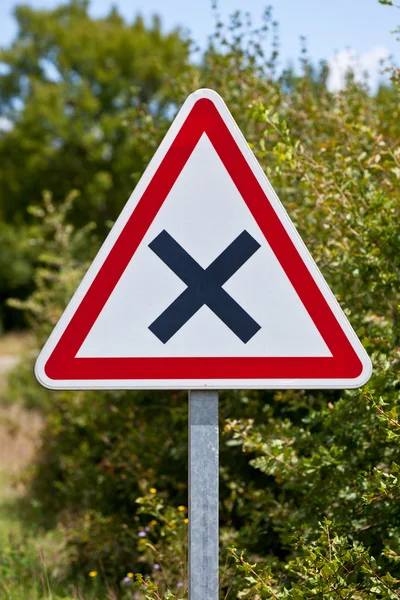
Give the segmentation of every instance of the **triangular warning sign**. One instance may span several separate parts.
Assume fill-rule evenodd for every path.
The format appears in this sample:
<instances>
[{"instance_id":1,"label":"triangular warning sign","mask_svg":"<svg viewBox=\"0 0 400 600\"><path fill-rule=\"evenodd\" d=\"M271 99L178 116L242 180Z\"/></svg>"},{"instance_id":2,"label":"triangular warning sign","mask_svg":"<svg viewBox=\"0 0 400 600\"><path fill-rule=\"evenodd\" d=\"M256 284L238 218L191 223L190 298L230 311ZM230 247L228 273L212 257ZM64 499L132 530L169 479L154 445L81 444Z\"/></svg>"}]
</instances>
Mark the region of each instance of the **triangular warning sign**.
<instances>
[{"instance_id":1,"label":"triangular warning sign","mask_svg":"<svg viewBox=\"0 0 400 600\"><path fill-rule=\"evenodd\" d=\"M336 388L359 387L369 379L372 370L370 360L311 257L221 98L212 90L198 90L187 99L37 360L35 372L40 383L52 389L219 388Z\"/></svg>"}]
</instances>

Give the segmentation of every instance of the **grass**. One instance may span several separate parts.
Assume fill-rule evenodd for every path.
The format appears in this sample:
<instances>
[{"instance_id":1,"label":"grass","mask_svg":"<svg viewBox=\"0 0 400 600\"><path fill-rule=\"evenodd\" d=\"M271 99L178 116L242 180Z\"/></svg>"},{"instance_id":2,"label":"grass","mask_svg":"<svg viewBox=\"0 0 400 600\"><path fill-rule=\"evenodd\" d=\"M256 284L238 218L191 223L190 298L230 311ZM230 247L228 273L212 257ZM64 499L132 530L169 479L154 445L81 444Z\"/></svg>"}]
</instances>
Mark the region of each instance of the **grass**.
<instances>
[{"instance_id":1,"label":"grass","mask_svg":"<svg viewBox=\"0 0 400 600\"><path fill-rule=\"evenodd\" d=\"M46 556L49 556L52 564L62 563L60 549L63 543L59 532L41 533L36 523L37 519L35 508L26 497L26 485L29 467L34 462L36 453L40 445L40 435L43 425L43 419L39 412L28 410L19 404L8 404L3 396L5 404L0 407L0 598L6 600L56 600L50 588ZM25 333L13 333L0 337L0 388L3 395L7 396L7 376L31 343L31 337Z\"/></svg>"},{"instance_id":2,"label":"grass","mask_svg":"<svg viewBox=\"0 0 400 600\"><path fill-rule=\"evenodd\" d=\"M29 584L29 573L34 573L38 565L38 561L31 543L25 535L21 517L25 490L21 477L27 467L33 459L37 447L42 421L39 415L27 413L22 407L16 405L7 407L0 407L0 575L0 594L1 598L13 600L27 599L32 600L40 600L40 589L32 576L32 584Z\"/></svg>"},{"instance_id":3,"label":"grass","mask_svg":"<svg viewBox=\"0 0 400 600\"><path fill-rule=\"evenodd\" d=\"M104 591L98 578L79 581L75 586L66 578L68 561L66 545L62 530L57 528L50 531L43 531L39 525L44 519L41 508L27 497L27 486L30 477L29 470L34 464L40 445L40 435L45 422L40 412L14 402L9 395L7 383L8 374L19 361L19 357L27 351L31 345L31 337L25 333L13 333L0 337L0 549L0 600L117 600L117 594L109 588Z\"/></svg>"},{"instance_id":4,"label":"grass","mask_svg":"<svg viewBox=\"0 0 400 600\"><path fill-rule=\"evenodd\" d=\"M36 454L40 446L40 433L44 424L42 416L36 411L28 410L22 406L10 404L0 407L0 600L101 600L115 600L117 596L110 589L107 593L100 592L99 582L93 581L83 582L84 592L80 591L80 586L75 586L65 580L67 561L65 541L61 530L57 529L47 532L41 531L37 523L44 517L37 512L41 509L30 503L26 496L26 486L29 468L34 462Z\"/></svg>"}]
</instances>

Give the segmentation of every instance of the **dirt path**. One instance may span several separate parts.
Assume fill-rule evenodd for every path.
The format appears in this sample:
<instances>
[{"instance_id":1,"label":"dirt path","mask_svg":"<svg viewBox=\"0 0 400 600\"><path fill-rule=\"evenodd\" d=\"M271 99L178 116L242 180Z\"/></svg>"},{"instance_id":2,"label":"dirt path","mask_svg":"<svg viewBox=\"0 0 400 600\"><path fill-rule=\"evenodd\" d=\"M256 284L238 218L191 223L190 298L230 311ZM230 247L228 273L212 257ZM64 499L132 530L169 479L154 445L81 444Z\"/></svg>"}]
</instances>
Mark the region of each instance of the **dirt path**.
<instances>
[{"instance_id":1,"label":"dirt path","mask_svg":"<svg viewBox=\"0 0 400 600\"><path fill-rule=\"evenodd\" d=\"M43 419L40 414L33 411L28 411L19 404L4 407L0 407L0 472L7 474L12 478L22 472L30 464L39 445L39 436L43 423ZM4 495L0 491L0 497Z\"/></svg>"},{"instance_id":2,"label":"dirt path","mask_svg":"<svg viewBox=\"0 0 400 600\"><path fill-rule=\"evenodd\" d=\"M40 432L43 425L43 420L40 414L34 411L29 411L19 404L8 404L0 407L0 502L8 498L23 493L22 484L18 482L18 477L26 468L33 459L39 444ZM9 373L19 362L20 356L29 341L29 337L25 334L9 334L0 338L0 392L6 393L7 378Z\"/></svg>"},{"instance_id":3,"label":"dirt path","mask_svg":"<svg viewBox=\"0 0 400 600\"><path fill-rule=\"evenodd\" d=\"M18 475L22 473L32 460L38 447L43 420L40 414L34 411L29 411L19 404L0 406L0 475L1 481L0 500L15 494L22 493L21 485L16 483ZM6 389L8 373L18 364L19 357L14 355L0 355L0 392Z\"/></svg>"}]
</instances>

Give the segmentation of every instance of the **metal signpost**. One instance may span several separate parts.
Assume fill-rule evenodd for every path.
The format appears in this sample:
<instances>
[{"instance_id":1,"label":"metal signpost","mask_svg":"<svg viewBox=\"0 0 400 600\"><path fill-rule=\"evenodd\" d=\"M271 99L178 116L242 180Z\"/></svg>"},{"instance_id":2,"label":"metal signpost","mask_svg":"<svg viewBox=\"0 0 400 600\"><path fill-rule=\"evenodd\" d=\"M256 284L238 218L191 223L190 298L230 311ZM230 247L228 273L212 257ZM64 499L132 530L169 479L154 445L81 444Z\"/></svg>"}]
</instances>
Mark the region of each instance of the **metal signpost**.
<instances>
[{"instance_id":1,"label":"metal signpost","mask_svg":"<svg viewBox=\"0 0 400 600\"><path fill-rule=\"evenodd\" d=\"M218 391L189 391L189 549L189 588L191 600L216 600L218 596L218 507L219 495L218 486L219 482L218 417Z\"/></svg>"},{"instance_id":2,"label":"metal signpost","mask_svg":"<svg viewBox=\"0 0 400 600\"><path fill-rule=\"evenodd\" d=\"M189 590L190 600L217 600L218 593L218 389L358 388L369 379L372 369L369 358L220 96L211 90L199 90L188 97L39 356L34 370L39 383L51 389L188 389L189 393Z\"/></svg>"}]
</instances>

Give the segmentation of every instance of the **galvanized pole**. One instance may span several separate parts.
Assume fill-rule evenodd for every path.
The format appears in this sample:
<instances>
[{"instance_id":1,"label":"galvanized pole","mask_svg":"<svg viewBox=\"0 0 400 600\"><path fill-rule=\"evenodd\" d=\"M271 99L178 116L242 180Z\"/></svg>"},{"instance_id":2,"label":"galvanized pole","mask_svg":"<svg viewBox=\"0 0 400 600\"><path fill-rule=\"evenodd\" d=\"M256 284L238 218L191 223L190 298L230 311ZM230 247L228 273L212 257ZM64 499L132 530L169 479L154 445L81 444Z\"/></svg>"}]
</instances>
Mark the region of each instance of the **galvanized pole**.
<instances>
[{"instance_id":1,"label":"galvanized pole","mask_svg":"<svg viewBox=\"0 0 400 600\"><path fill-rule=\"evenodd\" d=\"M189 600L218 600L218 548L219 530L218 513L219 491L218 406L218 391L189 391Z\"/></svg>"}]
</instances>

